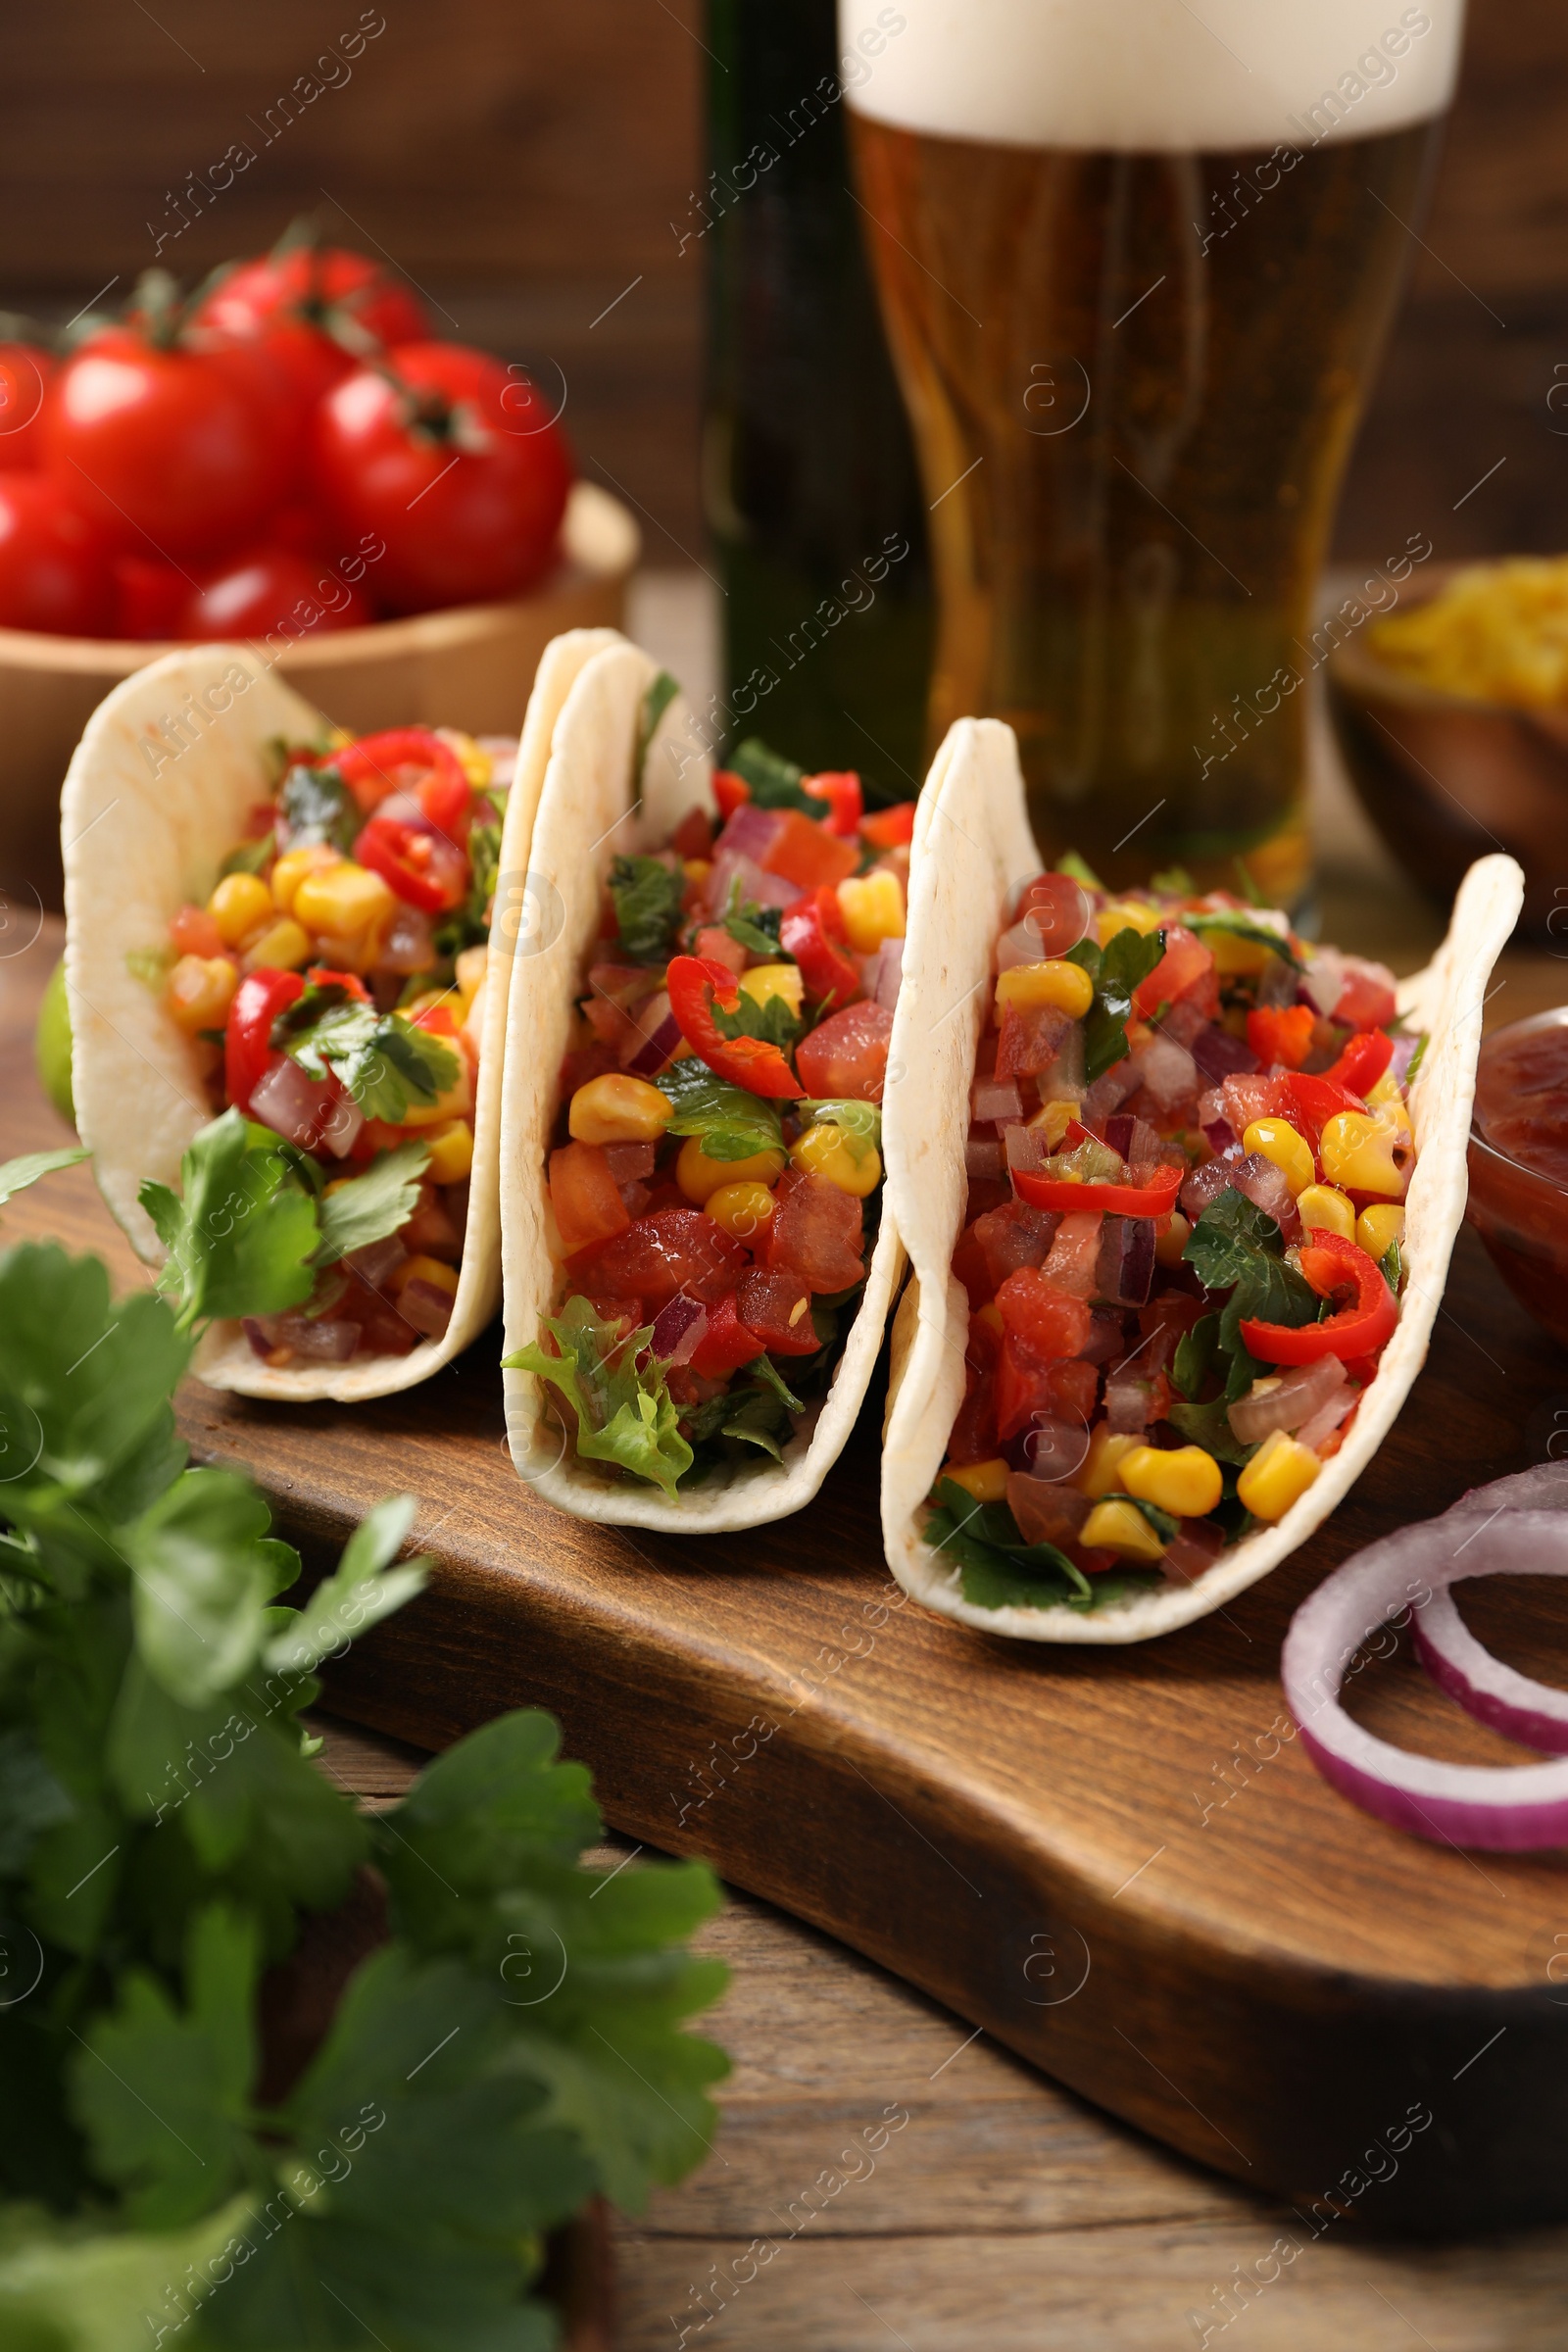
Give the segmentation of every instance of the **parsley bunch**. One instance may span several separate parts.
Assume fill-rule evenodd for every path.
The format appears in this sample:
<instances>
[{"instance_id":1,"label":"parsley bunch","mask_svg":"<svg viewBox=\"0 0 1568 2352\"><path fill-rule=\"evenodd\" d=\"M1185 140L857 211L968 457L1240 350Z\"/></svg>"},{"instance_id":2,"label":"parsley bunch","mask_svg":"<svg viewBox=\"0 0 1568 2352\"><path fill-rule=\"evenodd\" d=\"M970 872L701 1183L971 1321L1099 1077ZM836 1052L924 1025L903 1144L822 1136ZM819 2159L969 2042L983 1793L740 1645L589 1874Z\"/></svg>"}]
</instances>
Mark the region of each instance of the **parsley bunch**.
<instances>
[{"instance_id":1,"label":"parsley bunch","mask_svg":"<svg viewBox=\"0 0 1568 2352\"><path fill-rule=\"evenodd\" d=\"M718 1992L725 1972L681 1948L715 1901L711 1876L696 1862L600 1874L578 1860L602 1830L583 1768L558 1762L556 1725L535 1711L497 1720L433 1763L395 1811L368 1820L311 1765L299 1711L317 1695L317 1663L420 1590L426 1562L393 1564L415 1511L407 1497L379 1504L301 1608L278 1605L301 1567L244 1475L189 1466L170 1403L192 1345L165 1301L147 1292L112 1302L104 1265L49 1246L21 1246L0 1257L0 1426L6 1452L0 1539L0 2340L34 2352L114 2352L180 2330L190 2352L384 2345L388 2352L547 2352L555 2325L535 2296L544 2233L599 2191L631 2208L700 2160L713 2128L705 2086L725 2069L721 2053L680 2027ZM356 1972L313 2060L277 2104L262 2103L261 1978L293 1947L304 1914L336 1909L368 1864L385 1882L393 1937Z\"/></svg>"}]
</instances>

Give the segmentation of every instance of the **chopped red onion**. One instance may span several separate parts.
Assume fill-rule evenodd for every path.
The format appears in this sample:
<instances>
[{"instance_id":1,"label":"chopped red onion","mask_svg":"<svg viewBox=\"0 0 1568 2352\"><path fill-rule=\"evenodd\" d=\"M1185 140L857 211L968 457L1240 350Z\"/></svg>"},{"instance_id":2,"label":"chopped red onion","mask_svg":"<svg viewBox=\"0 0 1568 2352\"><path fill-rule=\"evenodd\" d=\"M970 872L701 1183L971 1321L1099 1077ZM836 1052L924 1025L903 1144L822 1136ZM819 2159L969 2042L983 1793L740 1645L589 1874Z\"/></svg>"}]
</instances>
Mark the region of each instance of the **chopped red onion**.
<instances>
[{"instance_id":1,"label":"chopped red onion","mask_svg":"<svg viewBox=\"0 0 1568 2352\"><path fill-rule=\"evenodd\" d=\"M416 1278L404 1284L397 1300L398 1311L411 1326L426 1338L439 1339L445 1336L455 1299L440 1286Z\"/></svg>"},{"instance_id":2,"label":"chopped red onion","mask_svg":"<svg viewBox=\"0 0 1568 2352\"><path fill-rule=\"evenodd\" d=\"M1133 1142L1136 1131L1147 1124L1132 1114L1118 1112L1105 1119L1102 1139L1109 1149L1115 1152L1129 1163L1133 1156Z\"/></svg>"},{"instance_id":3,"label":"chopped red onion","mask_svg":"<svg viewBox=\"0 0 1568 2352\"><path fill-rule=\"evenodd\" d=\"M1146 1304L1152 1293L1154 1268L1154 1227L1152 1219L1106 1214L1102 1229L1096 1278L1098 1296L1129 1306Z\"/></svg>"},{"instance_id":4,"label":"chopped red onion","mask_svg":"<svg viewBox=\"0 0 1568 2352\"><path fill-rule=\"evenodd\" d=\"M339 1094L329 1081L312 1079L291 1056L283 1054L266 1071L252 1092L248 1109L251 1117L302 1148L312 1148L325 1123L334 1095Z\"/></svg>"},{"instance_id":5,"label":"chopped red onion","mask_svg":"<svg viewBox=\"0 0 1568 2352\"><path fill-rule=\"evenodd\" d=\"M650 1077L666 1064L682 1040L680 1027L671 1010L668 994L661 989L632 1017L634 1034L627 1037L622 1046L620 1055L622 1067L639 1076Z\"/></svg>"},{"instance_id":6,"label":"chopped red onion","mask_svg":"<svg viewBox=\"0 0 1568 2352\"><path fill-rule=\"evenodd\" d=\"M1022 1119L1023 1105L1020 1089L1014 1080L976 1079L971 1091L971 1118L978 1123L1009 1119Z\"/></svg>"},{"instance_id":7,"label":"chopped red onion","mask_svg":"<svg viewBox=\"0 0 1568 2352\"><path fill-rule=\"evenodd\" d=\"M422 910L400 902L377 956L378 968L406 976L428 971L436 961L430 919Z\"/></svg>"},{"instance_id":8,"label":"chopped red onion","mask_svg":"<svg viewBox=\"0 0 1568 2352\"><path fill-rule=\"evenodd\" d=\"M1140 1080L1130 1061L1124 1058L1097 1079L1084 1095L1079 1113L1082 1124L1098 1130L1102 1124L1138 1087ZM1046 1099L1042 1080L1042 1100Z\"/></svg>"},{"instance_id":9,"label":"chopped red onion","mask_svg":"<svg viewBox=\"0 0 1568 2352\"><path fill-rule=\"evenodd\" d=\"M1007 1502L1025 1542L1060 1544L1076 1541L1094 1505L1089 1498L1068 1483L1014 1470L1008 1476L1006 1484Z\"/></svg>"},{"instance_id":10,"label":"chopped red onion","mask_svg":"<svg viewBox=\"0 0 1568 2352\"><path fill-rule=\"evenodd\" d=\"M1260 1153L1247 1153L1233 1164L1227 1162L1229 1183L1279 1224L1284 1239L1288 1244L1299 1234L1300 1222L1294 1196L1283 1170Z\"/></svg>"},{"instance_id":11,"label":"chopped red onion","mask_svg":"<svg viewBox=\"0 0 1568 2352\"><path fill-rule=\"evenodd\" d=\"M878 969L874 985L866 991L875 1003L890 1012L896 1010L901 989L905 939L901 937L884 939L878 952Z\"/></svg>"},{"instance_id":12,"label":"chopped red onion","mask_svg":"<svg viewBox=\"0 0 1568 2352\"><path fill-rule=\"evenodd\" d=\"M254 1350L265 1357L280 1348L315 1362L348 1362L359 1347L362 1334L359 1323L324 1317L313 1319L302 1313L292 1312L246 1320L244 1328Z\"/></svg>"},{"instance_id":13,"label":"chopped red onion","mask_svg":"<svg viewBox=\"0 0 1568 2352\"><path fill-rule=\"evenodd\" d=\"M1106 1427L1114 1434L1141 1434L1154 1418L1154 1384L1140 1372L1129 1369L1108 1377L1104 1395Z\"/></svg>"},{"instance_id":14,"label":"chopped red onion","mask_svg":"<svg viewBox=\"0 0 1568 2352\"><path fill-rule=\"evenodd\" d=\"M1393 1041L1393 1053L1388 1073L1397 1084L1407 1084L1409 1067L1422 1041L1418 1033L1409 1033L1395 1037Z\"/></svg>"},{"instance_id":15,"label":"chopped red onion","mask_svg":"<svg viewBox=\"0 0 1568 2352\"><path fill-rule=\"evenodd\" d=\"M1002 1450L1010 1467L1042 1482L1058 1482L1073 1479L1086 1461L1090 1444L1089 1429L1080 1419L1041 1413L1034 1416L1028 1426L1004 1443Z\"/></svg>"},{"instance_id":16,"label":"chopped red onion","mask_svg":"<svg viewBox=\"0 0 1568 2352\"><path fill-rule=\"evenodd\" d=\"M1257 1057L1244 1042L1214 1024L1200 1030L1191 1043L1192 1056L1200 1075L1216 1086L1232 1074L1257 1071L1260 1065Z\"/></svg>"},{"instance_id":17,"label":"chopped red onion","mask_svg":"<svg viewBox=\"0 0 1568 2352\"><path fill-rule=\"evenodd\" d=\"M1096 1311L1092 1317L1090 1339L1079 1351L1079 1359L1098 1366L1121 1357L1126 1351L1126 1339L1119 1317L1110 1313Z\"/></svg>"},{"instance_id":18,"label":"chopped red onion","mask_svg":"<svg viewBox=\"0 0 1568 2352\"><path fill-rule=\"evenodd\" d=\"M789 906L804 895L801 886L764 871L753 858L730 851L719 851L715 856L706 894L709 907L716 914L722 912L728 903L732 887L738 882L742 902L751 901L762 906Z\"/></svg>"},{"instance_id":19,"label":"chopped red onion","mask_svg":"<svg viewBox=\"0 0 1568 2352\"><path fill-rule=\"evenodd\" d=\"M1201 1122L1201 1132L1216 1157L1227 1157L1233 1160L1241 1156L1240 1143L1228 1121L1222 1116L1215 1119Z\"/></svg>"},{"instance_id":20,"label":"chopped red onion","mask_svg":"<svg viewBox=\"0 0 1568 2352\"><path fill-rule=\"evenodd\" d=\"M1172 1039L1156 1034L1150 1043L1139 1048L1132 1057L1132 1068L1152 1102L1162 1109L1168 1109L1193 1096L1198 1090L1198 1070L1193 1054Z\"/></svg>"},{"instance_id":21,"label":"chopped red onion","mask_svg":"<svg viewBox=\"0 0 1568 2352\"><path fill-rule=\"evenodd\" d=\"M341 1094L328 1104L325 1118L320 1131L319 1143L339 1160L348 1156L366 1123L366 1115L359 1103L346 1094Z\"/></svg>"},{"instance_id":22,"label":"chopped red onion","mask_svg":"<svg viewBox=\"0 0 1568 2352\"><path fill-rule=\"evenodd\" d=\"M1298 994L1323 1015L1331 1018L1344 992L1346 973L1345 957L1333 946L1315 949L1309 956L1305 972L1299 978Z\"/></svg>"},{"instance_id":23,"label":"chopped red onion","mask_svg":"<svg viewBox=\"0 0 1568 2352\"><path fill-rule=\"evenodd\" d=\"M618 1185L637 1180L646 1180L654 1174L657 1154L656 1147L652 1142L612 1144L604 1147L607 1164L612 1180Z\"/></svg>"},{"instance_id":24,"label":"chopped red onion","mask_svg":"<svg viewBox=\"0 0 1568 2352\"><path fill-rule=\"evenodd\" d=\"M709 1310L707 1306L678 1292L665 1305L655 1320L651 1345L654 1355L673 1365L686 1365L696 1351L708 1328Z\"/></svg>"},{"instance_id":25,"label":"chopped red onion","mask_svg":"<svg viewBox=\"0 0 1568 2352\"><path fill-rule=\"evenodd\" d=\"M1228 1417L1233 1434L1241 1445L1258 1445L1276 1429L1295 1434L1349 1387L1343 1362L1330 1354L1276 1378L1267 1376L1255 1382L1248 1394L1231 1404ZM1354 1401L1354 1391L1345 1395L1344 1411Z\"/></svg>"},{"instance_id":26,"label":"chopped red onion","mask_svg":"<svg viewBox=\"0 0 1568 2352\"><path fill-rule=\"evenodd\" d=\"M1004 1147L1000 1141L971 1137L965 1142L965 1167L967 1177L972 1181L1001 1178L1004 1172Z\"/></svg>"},{"instance_id":27,"label":"chopped red onion","mask_svg":"<svg viewBox=\"0 0 1568 2352\"><path fill-rule=\"evenodd\" d=\"M1020 1120L1006 1124L1001 1132L1008 1170L1021 1169L1030 1172L1042 1170L1050 1156L1050 1145L1045 1131Z\"/></svg>"},{"instance_id":28,"label":"chopped red onion","mask_svg":"<svg viewBox=\"0 0 1568 2352\"><path fill-rule=\"evenodd\" d=\"M1218 1558L1224 1547L1224 1532L1210 1520L1183 1520L1176 1535L1166 1546L1161 1565L1168 1578L1180 1583L1196 1583Z\"/></svg>"},{"instance_id":29,"label":"chopped red onion","mask_svg":"<svg viewBox=\"0 0 1568 2352\"><path fill-rule=\"evenodd\" d=\"M394 1235L371 1243L346 1254L343 1264L353 1270L372 1290L381 1290L389 1276L408 1254L403 1243Z\"/></svg>"},{"instance_id":30,"label":"chopped red onion","mask_svg":"<svg viewBox=\"0 0 1568 2352\"><path fill-rule=\"evenodd\" d=\"M1335 1571L1295 1614L1284 1647L1281 1680L1307 1753L1332 1786L1374 1815L1413 1835L1452 1845L1502 1851L1532 1851L1568 1845L1568 1694L1533 1683L1454 1641L1452 1624L1438 1603L1453 1584L1472 1577L1515 1573L1568 1575L1568 1517L1560 1510L1497 1506L1488 1518L1476 1517L1476 1495L1448 1514L1405 1528L1366 1547ZM1527 1724L1529 1745L1551 1744L1555 1760L1513 1767L1456 1765L1411 1752L1377 1738L1346 1712L1339 1696L1348 1662L1387 1623L1402 1618L1416 1622L1416 1647L1442 1661L1444 1687L1500 1729Z\"/></svg>"},{"instance_id":31,"label":"chopped red onion","mask_svg":"<svg viewBox=\"0 0 1568 2352\"><path fill-rule=\"evenodd\" d=\"M772 850L785 823L784 812L764 808L752 800L737 806L727 820L715 844L715 858L728 854L747 858L760 867Z\"/></svg>"},{"instance_id":32,"label":"chopped red onion","mask_svg":"<svg viewBox=\"0 0 1568 2352\"><path fill-rule=\"evenodd\" d=\"M1000 972L1050 959L1054 952L1046 946L1041 923L1032 911L1002 934L997 951L997 965Z\"/></svg>"},{"instance_id":33,"label":"chopped red onion","mask_svg":"<svg viewBox=\"0 0 1568 2352\"><path fill-rule=\"evenodd\" d=\"M1183 1183L1179 1198L1182 1211L1195 1225L1204 1211L1225 1191L1231 1188L1237 1160L1216 1157L1194 1170Z\"/></svg>"}]
</instances>

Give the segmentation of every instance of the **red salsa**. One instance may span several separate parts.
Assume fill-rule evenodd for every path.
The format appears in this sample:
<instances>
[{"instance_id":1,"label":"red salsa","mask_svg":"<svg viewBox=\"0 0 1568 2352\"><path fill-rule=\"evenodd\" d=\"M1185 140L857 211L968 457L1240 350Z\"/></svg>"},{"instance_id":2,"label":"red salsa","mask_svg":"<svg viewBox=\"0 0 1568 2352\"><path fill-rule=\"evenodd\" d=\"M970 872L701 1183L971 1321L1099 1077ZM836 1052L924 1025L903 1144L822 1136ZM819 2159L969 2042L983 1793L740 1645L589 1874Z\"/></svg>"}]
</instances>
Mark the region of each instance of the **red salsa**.
<instances>
[{"instance_id":1,"label":"red salsa","mask_svg":"<svg viewBox=\"0 0 1568 2352\"><path fill-rule=\"evenodd\" d=\"M1554 1336L1568 1344L1568 1008L1559 1008L1501 1030L1486 1040L1481 1051L1470 1153L1470 1216L1499 1272L1521 1302Z\"/></svg>"}]
</instances>

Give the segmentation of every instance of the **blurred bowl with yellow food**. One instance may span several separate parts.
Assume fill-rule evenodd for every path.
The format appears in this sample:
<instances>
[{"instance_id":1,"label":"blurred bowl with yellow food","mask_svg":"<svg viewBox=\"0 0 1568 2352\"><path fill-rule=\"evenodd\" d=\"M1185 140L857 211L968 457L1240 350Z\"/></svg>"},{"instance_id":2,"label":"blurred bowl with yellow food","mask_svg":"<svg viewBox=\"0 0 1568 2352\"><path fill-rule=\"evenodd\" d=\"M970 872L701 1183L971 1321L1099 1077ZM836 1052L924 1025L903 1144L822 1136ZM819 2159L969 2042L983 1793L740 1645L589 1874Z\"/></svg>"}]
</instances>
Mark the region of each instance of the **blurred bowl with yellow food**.
<instances>
[{"instance_id":1,"label":"blurred bowl with yellow food","mask_svg":"<svg viewBox=\"0 0 1568 2352\"><path fill-rule=\"evenodd\" d=\"M1343 758L1368 814L1399 865L1446 908L1472 861L1501 849L1517 858L1527 875L1523 928L1568 950L1568 559L1514 558L1436 572L1422 598L1369 624L1334 651L1327 667L1329 705Z\"/></svg>"}]
</instances>

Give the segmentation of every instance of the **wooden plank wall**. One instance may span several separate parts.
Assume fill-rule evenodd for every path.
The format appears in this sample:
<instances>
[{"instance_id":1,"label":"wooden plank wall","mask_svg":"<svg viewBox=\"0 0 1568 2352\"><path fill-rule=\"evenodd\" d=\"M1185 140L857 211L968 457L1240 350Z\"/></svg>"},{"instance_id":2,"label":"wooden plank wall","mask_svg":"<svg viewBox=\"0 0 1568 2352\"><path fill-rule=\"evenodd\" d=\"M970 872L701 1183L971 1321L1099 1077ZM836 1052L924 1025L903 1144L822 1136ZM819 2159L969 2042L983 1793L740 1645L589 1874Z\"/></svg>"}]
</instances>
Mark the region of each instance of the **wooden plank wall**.
<instances>
[{"instance_id":1,"label":"wooden plank wall","mask_svg":"<svg viewBox=\"0 0 1568 2352\"><path fill-rule=\"evenodd\" d=\"M673 564L699 545L696 441L703 248L679 252L669 222L682 220L701 172L702 0L69 0L68 6L12 11L0 86L0 302L64 318L116 277L115 298L155 255L186 275L268 242L294 211L318 207L345 232L378 244L433 296L454 331L567 376L569 423L586 466L624 486L651 517L650 560ZM1559 0L1473 0L1467 74L1411 295L1358 455L1341 537L1344 553L1376 558L1425 528L1444 554L1567 544L1568 415L1548 412L1547 395L1568 353L1568 19ZM212 202L173 201L237 145L255 157ZM289 113L279 102L310 75L320 92ZM1507 460L1485 487L1454 506L1498 458Z\"/></svg>"}]
</instances>

